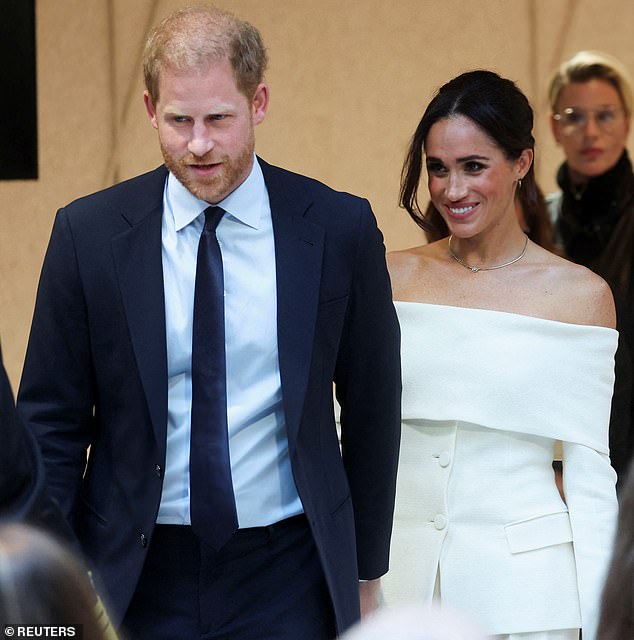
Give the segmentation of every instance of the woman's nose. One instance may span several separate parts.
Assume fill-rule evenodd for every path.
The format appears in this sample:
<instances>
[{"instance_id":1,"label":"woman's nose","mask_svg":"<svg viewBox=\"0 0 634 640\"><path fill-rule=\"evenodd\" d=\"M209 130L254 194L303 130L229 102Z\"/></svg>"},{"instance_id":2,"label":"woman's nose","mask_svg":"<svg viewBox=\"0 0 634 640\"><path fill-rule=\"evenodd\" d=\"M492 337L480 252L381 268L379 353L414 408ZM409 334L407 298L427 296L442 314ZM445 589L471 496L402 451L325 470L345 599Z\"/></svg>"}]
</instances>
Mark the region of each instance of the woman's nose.
<instances>
[{"instance_id":1,"label":"woman's nose","mask_svg":"<svg viewBox=\"0 0 634 640\"><path fill-rule=\"evenodd\" d=\"M589 112L585 119L585 123L582 130L583 130L585 136L590 137L597 136L600 131L599 126L597 121L597 117L595 113Z\"/></svg>"},{"instance_id":2,"label":"woman's nose","mask_svg":"<svg viewBox=\"0 0 634 640\"><path fill-rule=\"evenodd\" d=\"M453 201L457 201L461 199L466 195L467 189L465 181L460 175L454 173L449 175L446 194L449 199Z\"/></svg>"}]
</instances>

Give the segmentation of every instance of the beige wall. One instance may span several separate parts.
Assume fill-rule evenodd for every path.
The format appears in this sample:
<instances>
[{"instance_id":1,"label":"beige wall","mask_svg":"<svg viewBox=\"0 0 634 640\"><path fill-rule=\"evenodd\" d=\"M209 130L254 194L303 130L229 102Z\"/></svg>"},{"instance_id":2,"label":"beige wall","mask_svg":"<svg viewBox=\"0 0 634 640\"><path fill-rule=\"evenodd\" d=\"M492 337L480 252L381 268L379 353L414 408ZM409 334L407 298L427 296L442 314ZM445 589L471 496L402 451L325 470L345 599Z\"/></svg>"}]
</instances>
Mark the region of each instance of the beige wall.
<instances>
[{"instance_id":1,"label":"beige wall","mask_svg":"<svg viewBox=\"0 0 634 640\"><path fill-rule=\"evenodd\" d=\"M620 57L634 73L634 48L631 43L634 3L626 0L488 0L472 3L456 0L220 0L216 3L257 24L265 37L271 60L268 76L272 97L269 115L258 131L258 152L268 160L321 179L338 188L367 196L373 204L389 249L423 242L416 228L396 206L400 168L407 141L434 89L460 71L486 66L518 81L536 108L536 135L538 143L538 176L546 192L554 187L553 175L561 155L550 139L545 98L545 81L556 62L582 48L599 48ZM161 161L153 131L147 122L141 98L140 49L149 25L186 1L173 0L37 0L38 89L40 180L0 182L0 310L0 333L7 368L15 385L21 369L39 271L56 208L79 196L154 167Z\"/></svg>"}]
</instances>

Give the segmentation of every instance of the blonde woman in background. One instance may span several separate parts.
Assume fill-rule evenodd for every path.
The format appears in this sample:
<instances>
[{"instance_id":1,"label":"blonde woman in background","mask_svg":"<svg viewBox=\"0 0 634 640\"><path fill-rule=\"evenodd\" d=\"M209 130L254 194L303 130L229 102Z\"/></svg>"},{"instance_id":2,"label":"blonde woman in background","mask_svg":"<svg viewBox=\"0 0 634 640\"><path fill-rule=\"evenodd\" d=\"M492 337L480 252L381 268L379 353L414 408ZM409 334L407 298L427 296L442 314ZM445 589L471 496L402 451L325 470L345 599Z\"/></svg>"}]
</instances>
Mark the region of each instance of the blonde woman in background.
<instances>
[{"instance_id":1,"label":"blonde woman in background","mask_svg":"<svg viewBox=\"0 0 634 640\"><path fill-rule=\"evenodd\" d=\"M547 197L548 208L555 227L555 239L568 258L593 270L608 282L615 298L620 339L616 359L616 380L610 422L610 455L612 464L620 479L625 475L634 450L632 384L634 356L633 342L634 260L634 176L626 147L632 111L632 86L626 70L618 60L606 54L593 51L581 51L560 65L550 80L549 99L552 111L551 124L553 135L565 154L565 160L558 170L557 181L561 190Z\"/></svg>"}]
</instances>

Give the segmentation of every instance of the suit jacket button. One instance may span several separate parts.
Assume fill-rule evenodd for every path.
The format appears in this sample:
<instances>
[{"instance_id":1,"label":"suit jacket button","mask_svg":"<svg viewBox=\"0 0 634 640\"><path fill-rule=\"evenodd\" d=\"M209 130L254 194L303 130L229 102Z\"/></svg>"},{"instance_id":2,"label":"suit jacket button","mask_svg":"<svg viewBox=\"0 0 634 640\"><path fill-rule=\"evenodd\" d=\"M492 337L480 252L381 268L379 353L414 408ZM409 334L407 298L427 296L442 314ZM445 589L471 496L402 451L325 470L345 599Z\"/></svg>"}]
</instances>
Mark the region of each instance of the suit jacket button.
<instances>
[{"instance_id":1,"label":"suit jacket button","mask_svg":"<svg viewBox=\"0 0 634 640\"><path fill-rule=\"evenodd\" d=\"M140 543L143 548L147 547L148 543L147 537L146 537L144 533L140 533L139 539L140 537Z\"/></svg>"},{"instance_id":2,"label":"suit jacket button","mask_svg":"<svg viewBox=\"0 0 634 640\"><path fill-rule=\"evenodd\" d=\"M158 478L161 478L162 476L162 469L160 465L158 464L156 464L154 468L155 473Z\"/></svg>"}]
</instances>

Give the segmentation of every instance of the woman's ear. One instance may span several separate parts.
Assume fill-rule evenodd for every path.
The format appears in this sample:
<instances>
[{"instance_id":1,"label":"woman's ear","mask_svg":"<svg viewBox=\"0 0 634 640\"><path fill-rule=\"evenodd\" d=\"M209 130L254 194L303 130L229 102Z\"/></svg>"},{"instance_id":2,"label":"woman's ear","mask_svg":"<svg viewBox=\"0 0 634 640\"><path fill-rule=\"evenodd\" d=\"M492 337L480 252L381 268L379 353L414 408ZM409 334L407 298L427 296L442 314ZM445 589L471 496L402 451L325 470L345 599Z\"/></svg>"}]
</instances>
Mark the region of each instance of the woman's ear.
<instances>
[{"instance_id":1,"label":"woman's ear","mask_svg":"<svg viewBox=\"0 0 634 640\"><path fill-rule=\"evenodd\" d=\"M518 159L516 165L517 175L517 179L523 179L528 172L532 164L534 156L534 153L532 149L524 149Z\"/></svg>"}]
</instances>

